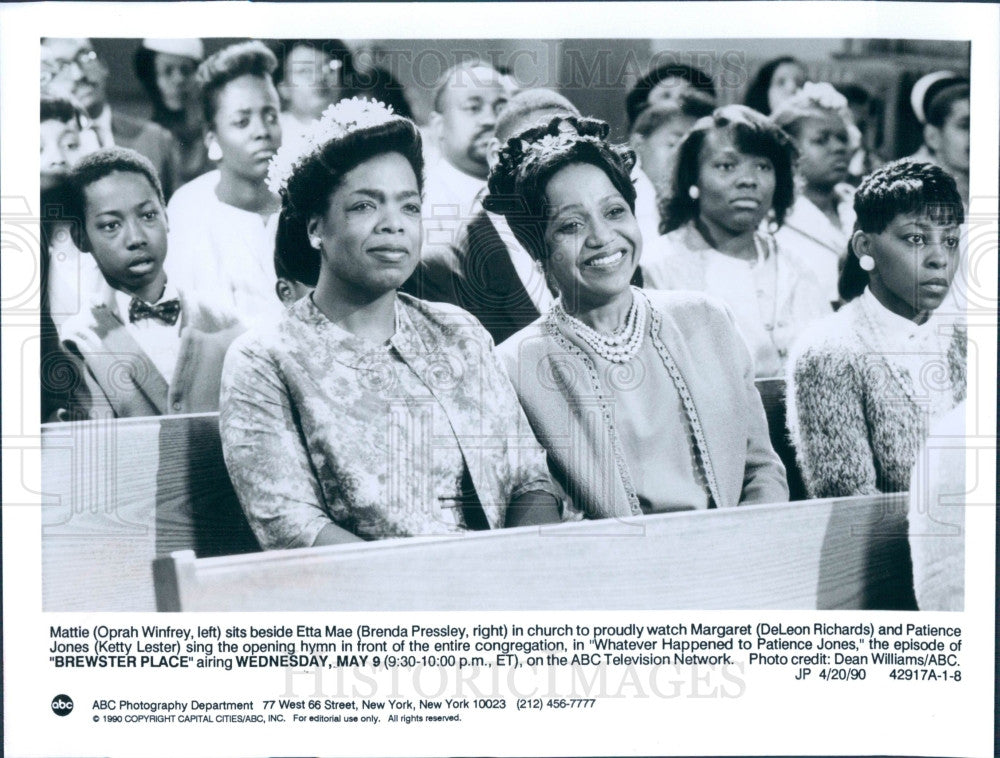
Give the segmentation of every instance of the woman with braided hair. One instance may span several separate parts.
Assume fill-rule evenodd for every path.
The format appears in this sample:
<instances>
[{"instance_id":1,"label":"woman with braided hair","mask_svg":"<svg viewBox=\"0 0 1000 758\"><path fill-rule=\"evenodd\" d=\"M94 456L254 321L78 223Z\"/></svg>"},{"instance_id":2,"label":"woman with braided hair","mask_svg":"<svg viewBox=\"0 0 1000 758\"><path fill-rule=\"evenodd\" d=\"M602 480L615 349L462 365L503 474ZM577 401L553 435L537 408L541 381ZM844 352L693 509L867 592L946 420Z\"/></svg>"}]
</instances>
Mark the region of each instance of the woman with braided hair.
<instances>
[{"instance_id":1,"label":"woman with braided hair","mask_svg":"<svg viewBox=\"0 0 1000 758\"><path fill-rule=\"evenodd\" d=\"M486 209L504 214L515 236L541 264L561 295L549 313L507 340L498 348L535 432L548 451L551 470L585 517L600 518L788 500L785 470L771 447L762 401L754 385L751 359L727 309L697 293L643 291L628 284L642 256L642 240L634 215L635 191L629 177L635 154L607 143L608 125L599 121L566 115L509 138L490 177Z\"/></svg>"},{"instance_id":2,"label":"woman with braided hair","mask_svg":"<svg viewBox=\"0 0 1000 758\"><path fill-rule=\"evenodd\" d=\"M228 352L222 379L220 422L225 459L240 502L258 539L265 548L303 547L365 539L450 533L559 520L557 492L547 474L544 458L484 328L469 314L453 306L422 302L395 291L413 272L420 254L423 159L418 128L380 103L352 99L331 106L300 145L281 149L270 165L269 184L281 196L286 252L307 257L289 267L316 284L314 291L291 305L276 323L248 332Z\"/></svg>"},{"instance_id":3,"label":"woman with braided hair","mask_svg":"<svg viewBox=\"0 0 1000 758\"><path fill-rule=\"evenodd\" d=\"M963 202L953 179L936 165L903 159L876 170L862 182L853 200L857 221L840 281L840 295L848 304L804 333L794 347L788 381L788 423L805 483L811 497L851 496L906 491L917 452L926 437L928 425L951 409L966 396L966 331L954 307L945 304L959 262L960 226L964 220Z\"/></svg>"}]
</instances>

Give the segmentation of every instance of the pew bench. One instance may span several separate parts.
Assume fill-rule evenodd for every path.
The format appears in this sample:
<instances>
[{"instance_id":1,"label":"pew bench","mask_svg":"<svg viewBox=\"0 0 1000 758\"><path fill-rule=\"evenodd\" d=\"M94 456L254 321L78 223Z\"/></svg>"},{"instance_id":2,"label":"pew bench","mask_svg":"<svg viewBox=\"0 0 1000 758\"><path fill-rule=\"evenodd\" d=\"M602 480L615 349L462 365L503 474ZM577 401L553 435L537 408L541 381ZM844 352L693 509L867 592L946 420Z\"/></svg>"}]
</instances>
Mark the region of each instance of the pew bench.
<instances>
[{"instance_id":1,"label":"pew bench","mask_svg":"<svg viewBox=\"0 0 1000 758\"><path fill-rule=\"evenodd\" d=\"M427 538L415 538L199 559L189 550L156 560L157 607L167 611L363 611L718 609L915 609L906 532L906 494L836 499L638 517L626 520L594 521Z\"/></svg>"},{"instance_id":2,"label":"pew bench","mask_svg":"<svg viewBox=\"0 0 1000 758\"><path fill-rule=\"evenodd\" d=\"M634 520L591 522L440 538L422 538L262 554L242 514L222 460L217 414L42 425L42 604L45 611L151 611L159 609L348 609L540 608L882 608L913 607L904 495L746 507L732 510L642 517Z\"/></svg>"},{"instance_id":3,"label":"pew bench","mask_svg":"<svg viewBox=\"0 0 1000 758\"><path fill-rule=\"evenodd\" d=\"M42 425L42 607L48 611L152 611L156 609L152 572L153 558L186 548L203 557L260 550L243 516L222 459L217 413L201 414L48 424Z\"/></svg>"}]
</instances>

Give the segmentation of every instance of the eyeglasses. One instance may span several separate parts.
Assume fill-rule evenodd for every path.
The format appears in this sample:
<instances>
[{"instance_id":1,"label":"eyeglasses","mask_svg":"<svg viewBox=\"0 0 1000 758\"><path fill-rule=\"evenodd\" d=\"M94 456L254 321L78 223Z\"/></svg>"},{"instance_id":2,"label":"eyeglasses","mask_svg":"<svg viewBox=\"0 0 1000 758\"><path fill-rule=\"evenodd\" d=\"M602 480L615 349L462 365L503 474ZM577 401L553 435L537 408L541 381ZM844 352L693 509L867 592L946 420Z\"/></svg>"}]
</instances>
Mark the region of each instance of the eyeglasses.
<instances>
[{"instance_id":1,"label":"eyeglasses","mask_svg":"<svg viewBox=\"0 0 1000 758\"><path fill-rule=\"evenodd\" d=\"M63 59L52 62L45 61L41 63L40 78L43 87L57 79L64 78L74 64L83 72L87 73L96 70L99 65L97 53L93 50L81 50L70 60Z\"/></svg>"}]
</instances>

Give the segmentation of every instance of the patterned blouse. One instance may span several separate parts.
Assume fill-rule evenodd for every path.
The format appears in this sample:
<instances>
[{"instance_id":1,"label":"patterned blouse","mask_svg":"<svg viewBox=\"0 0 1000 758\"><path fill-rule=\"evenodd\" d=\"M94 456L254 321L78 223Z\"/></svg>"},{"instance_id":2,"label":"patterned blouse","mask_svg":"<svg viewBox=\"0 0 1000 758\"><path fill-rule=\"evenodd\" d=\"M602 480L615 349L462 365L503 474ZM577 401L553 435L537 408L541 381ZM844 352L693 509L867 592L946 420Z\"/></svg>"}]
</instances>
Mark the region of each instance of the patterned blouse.
<instances>
[{"instance_id":1,"label":"patterned blouse","mask_svg":"<svg viewBox=\"0 0 1000 758\"><path fill-rule=\"evenodd\" d=\"M244 511L260 543L267 549L311 546L323 527L332 522L365 539L458 532L473 528L502 528L510 499L530 490L544 490L558 496L546 472L545 456L531 432L509 380L495 358L489 334L464 310L398 295L396 303L396 333L385 345L363 341L331 322L307 296L294 305L276 325L247 333L231 346L223 371L219 419L226 463Z\"/></svg>"}]
</instances>

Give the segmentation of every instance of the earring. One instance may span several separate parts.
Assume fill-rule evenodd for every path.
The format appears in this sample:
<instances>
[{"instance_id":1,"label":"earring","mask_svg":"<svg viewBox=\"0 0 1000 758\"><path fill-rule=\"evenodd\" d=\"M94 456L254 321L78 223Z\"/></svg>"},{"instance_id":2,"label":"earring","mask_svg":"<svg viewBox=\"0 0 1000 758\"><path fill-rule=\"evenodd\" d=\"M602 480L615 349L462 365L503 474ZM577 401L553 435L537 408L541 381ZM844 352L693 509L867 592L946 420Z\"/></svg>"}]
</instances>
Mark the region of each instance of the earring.
<instances>
[{"instance_id":1,"label":"earring","mask_svg":"<svg viewBox=\"0 0 1000 758\"><path fill-rule=\"evenodd\" d=\"M207 156L209 160L218 161L222 159L222 152L218 142L213 139L208 146Z\"/></svg>"},{"instance_id":2,"label":"earring","mask_svg":"<svg viewBox=\"0 0 1000 758\"><path fill-rule=\"evenodd\" d=\"M859 265L861 269L867 272L874 270L875 266L874 258L866 254L859 257Z\"/></svg>"},{"instance_id":3,"label":"earring","mask_svg":"<svg viewBox=\"0 0 1000 758\"><path fill-rule=\"evenodd\" d=\"M700 196L700 191L698 187L694 185L689 187L688 192L689 197L693 200L697 200Z\"/></svg>"},{"instance_id":4,"label":"earring","mask_svg":"<svg viewBox=\"0 0 1000 758\"><path fill-rule=\"evenodd\" d=\"M309 240L311 247L316 250L319 251L321 247L321 240L316 237L310 237Z\"/></svg>"},{"instance_id":5,"label":"earring","mask_svg":"<svg viewBox=\"0 0 1000 758\"><path fill-rule=\"evenodd\" d=\"M776 234L780 227L779 227L774 209L772 207L768 212L766 218L766 226L768 233L772 235Z\"/></svg>"}]
</instances>

